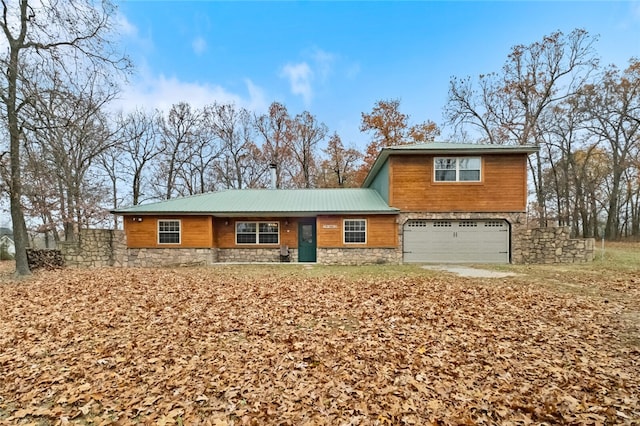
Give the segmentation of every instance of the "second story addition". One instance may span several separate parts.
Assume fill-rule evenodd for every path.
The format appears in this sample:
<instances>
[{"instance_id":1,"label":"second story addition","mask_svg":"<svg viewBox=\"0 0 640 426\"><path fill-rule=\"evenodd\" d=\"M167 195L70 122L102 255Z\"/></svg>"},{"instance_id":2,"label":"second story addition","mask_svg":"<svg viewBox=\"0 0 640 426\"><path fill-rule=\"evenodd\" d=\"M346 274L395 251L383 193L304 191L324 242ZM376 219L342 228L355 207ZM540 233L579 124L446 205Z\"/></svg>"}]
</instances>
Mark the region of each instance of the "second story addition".
<instances>
[{"instance_id":1,"label":"second story addition","mask_svg":"<svg viewBox=\"0 0 640 426\"><path fill-rule=\"evenodd\" d=\"M527 156L536 151L538 147L447 143L428 143L384 148L376 160L364 182L363 187L376 189L389 206L405 211L446 212L525 212L527 202Z\"/></svg>"}]
</instances>

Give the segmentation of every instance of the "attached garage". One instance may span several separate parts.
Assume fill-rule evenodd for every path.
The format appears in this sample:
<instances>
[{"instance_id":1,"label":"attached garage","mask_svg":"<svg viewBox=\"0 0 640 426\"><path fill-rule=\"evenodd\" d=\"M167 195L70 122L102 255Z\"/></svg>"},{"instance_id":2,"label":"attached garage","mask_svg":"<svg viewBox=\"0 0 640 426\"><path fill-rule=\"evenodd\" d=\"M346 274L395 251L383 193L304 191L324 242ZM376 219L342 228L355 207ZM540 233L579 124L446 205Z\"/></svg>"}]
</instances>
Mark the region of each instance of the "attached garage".
<instances>
[{"instance_id":1,"label":"attached garage","mask_svg":"<svg viewBox=\"0 0 640 426\"><path fill-rule=\"evenodd\" d=\"M406 222L403 227L403 261L407 263L509 263L509 245L510 239L509 224L504 220L430 220L414 219Z\"/></svg>"}]
</instances>

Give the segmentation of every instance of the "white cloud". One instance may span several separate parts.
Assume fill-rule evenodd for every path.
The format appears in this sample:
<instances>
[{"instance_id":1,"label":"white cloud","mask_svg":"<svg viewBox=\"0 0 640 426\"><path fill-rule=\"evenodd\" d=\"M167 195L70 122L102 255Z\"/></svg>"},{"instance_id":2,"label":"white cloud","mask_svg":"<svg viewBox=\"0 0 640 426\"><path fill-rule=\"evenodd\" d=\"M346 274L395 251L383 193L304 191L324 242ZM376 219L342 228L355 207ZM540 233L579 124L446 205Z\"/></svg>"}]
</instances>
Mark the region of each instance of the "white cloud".
<instances>
[{"instance_id":1,"label":"white cloud","mask_svg":"<svg viewBox=\"0 0 640 426\"><path fill-rule=\"evenodd\" d=\"M207 44L206 40L202 37L198 36L192 42L192 48L193 50L196 55L200 55L204 53L205 52L207 48Z\"/></svg>"},{"instance_id":2,"label":"white cloud","mask_svg":"<svg viewBox=\"0 0 640 426\"><path fill-rule=\"evenodd\" d=\"M309 65L305 61L297 64L287 64L282 68L281 75L289 80L290 88L293 94L302 96L306 105L309 105L313 97L313 90L311 84L314 74Z\"/></svg>"},{"instance_id":3,"label":"white cloud","mask_svg":"<svg viewBox=\"0 0 640 426\"><path fill-rule=\"evenodd\" d=\"M329 79L333 73L336 63L340 59L336 54L328 52L316 47L305 49L302 55L307 59L296 63L291 62L282 67L280 73L280 77L288 79L291 92L295 95L301 96L308 107L316 95L317 89L327 85Z\"/></svg>"},{"instance_id":4,"label":"white cloud","mask_svg":"<svg viewBox=\"0 0 640 426\"><path fill-rule=\"evenodd\" d=\"M267 111L269 103L266 98L265 93L263 89L256 85L249 79L245 79L245 83L249 96L249 102L245 106L246 109L259 113L262 113Z\"/></svg>"},{"instance_id":5,"label":"white cloud","mask_svg":"<svg viewBox=\"0 0 640 426\"><path fill-rule=\"evenodd\" d=\"M312 55L315 65L322 80L326 80L332 72L334 63L336 58L335 55L324 51L320 49L315 49Z\"/></svg>"},{"instance_id":6,"label":"white cloud","mask_svg":"<svg viewBox=\"0 0 640 426\"><path fill-rule=\"evenodd\" d=\"M148 72L144 72L134 83L124 87L119 99L115 104L116 108L120 108L127 112L137 108L148 110L159 109L167 112L172 105L181 102L187 102L193 107L199 108L215 102L222 103L232 103L239 107L243 107L251 111L264 111L267 107L264 91L249 79L245 80L246 95L231 92L219 85L182 81L175 77L168 77L164 75L152 75Z\"/></svg>"},{"instance_id":7,"label":"white cloud","mask_svg":"<svg viewBox=\"0 0 640 426\"><path fill-rule=\"evenodd\" d=\"M154 46L151 34L141 35L139 28L129 21L127 17L122 13L118 12L114 19L114 26L116 34L120 40L138 47L144 50L149 51L153 50Z\"/></svg>"},{"instance_id":8,"label":"white cloud","mask_svg":"<svg viewBox=\"0 0 640 426\"><path fill-rule=\"evenodd\" d=\"M115 18L115 25L118 31L121 35L132 36L138 37L138 28L128 20L126 16L121 13L118 13Z\"/></svg>"}]
</instances>

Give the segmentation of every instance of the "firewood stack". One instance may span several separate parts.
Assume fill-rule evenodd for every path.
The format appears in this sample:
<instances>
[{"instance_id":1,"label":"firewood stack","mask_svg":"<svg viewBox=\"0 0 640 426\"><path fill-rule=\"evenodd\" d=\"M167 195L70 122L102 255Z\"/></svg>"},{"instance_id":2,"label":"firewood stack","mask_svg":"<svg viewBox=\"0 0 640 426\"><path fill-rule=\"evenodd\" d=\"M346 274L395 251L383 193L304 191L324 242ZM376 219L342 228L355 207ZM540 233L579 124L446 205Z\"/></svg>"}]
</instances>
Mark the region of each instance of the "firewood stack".
<instances>
[{"instance_id":1,"label":"firewood stack","mask_svg":"<svg viewBox=\"0 0 640 426\"><path fill-rule=\"evenodd\" d=\"M64 267L64 259L60 250L50 249L27 249L27 255L29 266L32 271L38 269L48 269L46 270L56 269Z\"/></svg>"}]
</instances>

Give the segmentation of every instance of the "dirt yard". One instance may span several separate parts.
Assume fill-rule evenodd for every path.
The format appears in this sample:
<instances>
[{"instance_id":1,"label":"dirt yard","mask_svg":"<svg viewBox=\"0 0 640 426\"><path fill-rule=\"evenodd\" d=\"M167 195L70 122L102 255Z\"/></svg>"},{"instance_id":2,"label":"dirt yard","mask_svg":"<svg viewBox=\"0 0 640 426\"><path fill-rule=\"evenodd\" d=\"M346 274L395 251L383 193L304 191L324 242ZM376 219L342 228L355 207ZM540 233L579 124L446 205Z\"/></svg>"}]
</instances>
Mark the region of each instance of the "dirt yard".
<instances>
[{"instance_id":1,"label":"dirt yard","mask_svg":"<svg viewBox=\"0 0 640 426\"><path fill-rule=\"evenodd\" d=\"M67 424L355 425L562 424L640 424L640 273L636 261L640 246L627 246L609 251L593 264L578 266L503 266L496 268L520 274L505 278L467 278L412 266L334 267L287 265L228 266L178 269L110 269L43 271L16 283L10 275L13 266L5 262L0 273L0 424L62 425Z\"/></svg>"}]
</instances>

